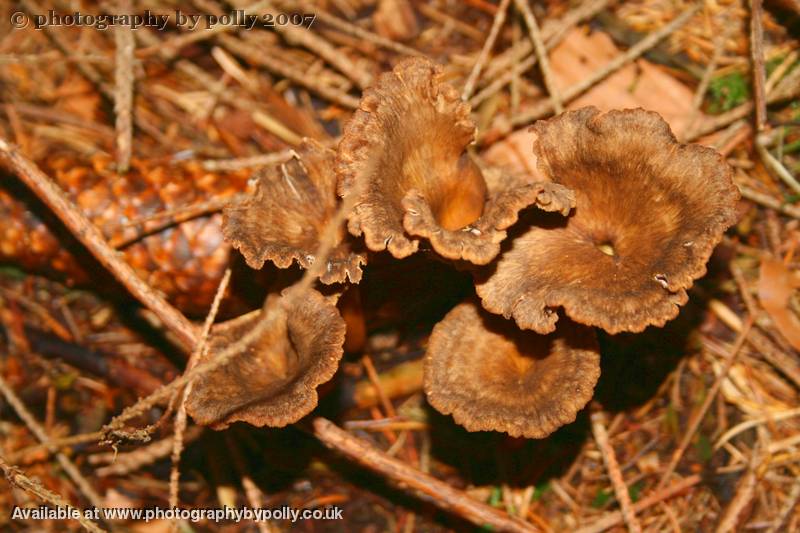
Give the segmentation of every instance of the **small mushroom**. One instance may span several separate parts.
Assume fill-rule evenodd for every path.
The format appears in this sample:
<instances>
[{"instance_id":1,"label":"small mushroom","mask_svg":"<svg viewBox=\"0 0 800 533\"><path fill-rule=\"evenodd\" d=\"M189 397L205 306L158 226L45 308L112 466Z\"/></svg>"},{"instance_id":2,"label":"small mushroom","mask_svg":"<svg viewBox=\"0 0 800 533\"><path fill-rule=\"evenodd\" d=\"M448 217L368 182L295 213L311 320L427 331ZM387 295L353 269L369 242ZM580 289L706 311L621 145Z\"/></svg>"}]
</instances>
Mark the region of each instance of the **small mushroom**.
<instances>
[{"instance_id":1,"label":"small mushroom","mask_svg":"<svg viewBox=\"0 0 800 533\"><path fill-rule=\"evenodd\" d=\"M256 426L280 427L295 422L310 412L318 403L316 387L330 380L336 371L343 352L345 324L332 301L313 289L305 297L288 299L284 296L270 295L263 309L221 324L213 329L206 354L200 363L211 360L217 353L235 343L262 320L272 320L271 326L227 364L197 378L194 382L186 403L187 411L197 423L222 430L235 421L244 421Z\"/></svg>"},{"instance_id":2,"label":"small mushroom","mask_svg":"<svg viewBox=\"0 0 800 533\"><path fill-rule=\"evenodd\" d=\"M223 213L223 230L225 238L242 253L249 267L260 269L266 260L272 260L279 268L287 268L295 260L305 269L311 265L320 243L320 234L337 209L336 178L334 171L335 152L310 139L304 139L299 148L297 157L285 164L270 168L260 176L253 194L227 207ZM320 277L321 282L328 284L349 281L357 284L362 277L361 265L366 263L366 255L354 251L349 237L343 229Z\"/></svg>"},{"instance_id":3,"label":"small mushroom","mask_svg":"<svg viewBox=\"0 0 800 533\"><path fill-rule=\"evenodd\" d=\"M519 327L545 333L553 331L559 315L554 310L560 306L567 316L579 323L601 327L610 333L641 331L649 325L662 326L677 315L694 280L705 274L707 261L725 230L735 222L739 193L732 180L732 171L720 154L703 146L679 144L659 114L638 109L602 113L594 108L583 108L534 125L534 150L542 173L575 191L577 205L571 217L537 223L518 236L498 260L494 270L475 284L486 310L515 319Z\"/></svg>"},{"instance_id":4,"label":"small mushroom","mask_svg":"<svg viewBox=\"0 0 800 533\"><path fill-rule=\"evenodd\" d=\"M546 336L520 330L511 322L483 311L477 302L467 301L455 307L433 330L425 356L424 387L430 404L444 414L452 414L456 422L470 431L492 430L505 432L514 437L544 438L561 426L575 420L577 412L590 400L600 372L599 355L594 330L567 320L561 322L556 332Z\"/></svg>"},{"instance_id":5,"label":"small mushroom","mask_svg":"<svg viewBox=\"0 0 800 533\"><path fill-rule=\"evenodd\" d=\"M418 250L419 237L428 239L436 252L449 259L460 259L485 265L499 253L499 244L506 236L505 229L515 222L519 210L534 203L547 210L569 212L572 198L568 190L556 184L513 183L517 187L509 187L509 181L497 180L498 188L490 189L480 169L464 150L474 140L475 126L469 117L470 107L461 101L456 90L444 82L442 69L425 58L412 58L399 63L393 71L382 75L374 86L365 91L359 107L345 127L338 153L339 192L342 196L359 195L354 209L348 220L348 228L356 236L363 234L368 248L374 251L388 250L395 258L404 258Z\"/></svg>"}]
</instances>

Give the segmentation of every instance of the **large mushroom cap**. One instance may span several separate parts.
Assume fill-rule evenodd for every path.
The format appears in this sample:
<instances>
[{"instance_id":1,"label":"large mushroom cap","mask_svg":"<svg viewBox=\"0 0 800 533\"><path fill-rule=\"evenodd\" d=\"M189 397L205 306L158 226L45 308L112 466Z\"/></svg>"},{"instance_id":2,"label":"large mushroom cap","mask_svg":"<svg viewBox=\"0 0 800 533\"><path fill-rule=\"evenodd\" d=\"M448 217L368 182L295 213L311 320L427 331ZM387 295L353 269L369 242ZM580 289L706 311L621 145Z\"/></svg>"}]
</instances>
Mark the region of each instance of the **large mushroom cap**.
<instances>
[{"instance_id":1,"label":"large mushroom cap","mask_svg":"<svg viewBox=\"0 0 800 533\"><path fill-rule=\"evenodd\" d=\"M594 387L600 373L599 354L593 329L564 320L554 334L543 336L516 328L513 323L483 311L477 302L469 301L458 305L435 327L430 338L425 360L424 385L429 402L440 412L453 415L455 421L470 431L490 430L506 432L514 437L543 438L561 426L575 420L577 412L591 399Z\"/></svg>"},{"instance_id":2,"label":"large mushroom cap","mask_svg":"<svg viewBox=\"0 0 800 533\"><path fill-rule=\"evenodd\" d=\"M225 238L242 253L250 267L260 269L266 260L272 260L279 268L288 268L294 260L307 269L313 261L320 244L320 235L337 209L336 178L334 169L335 153L312 139L304 139L298 151L298 157L285 164L270 168L260 176L253 194L225 208L223 215L223 230ZM353 252L347 233L343 231L320 277L321 282L328 284L349 281L356 283L362 278L361 265L366 262L366 255Z\"/></svg>"},{"instance_id":3,"label":"large mushroom cap","mask_svg":"<svg viewBox=\"0 0 800 533\"><path fill-rule=\"evenodd\" d=\"M541 170L556 182L576 191L576 209L571 217L534 225L515 239L489 276L478 282L477 289L486 310L514 318L520 327L544 333L553 331L558 316L554 309L562 306L567 316L578 322L603 328L612 334L623 331L639 332L649 325L661 325L676 316L694 279L705 274L707 260L726 229L735 222L735 205L740 195L732 180L732 171L721 155L704 146L679 144L658 114L638 109L602 113L594 108L583 108L534 125L534 149Z\"/></svg>"},{"instance_id":4,"label":"large mushroom cap","mask_svg":"<svg viewBox=\"0 0 800 533\"><path fill-rule=\"evenodd\" d=\"M262 311L251 313L213 328L206 357L200 362L211 360L217 353L235 343L262 320L272 320L271 325L229 363L196 379L187 400L187 411L197 423L223 429L235 421L244 421L256 426L281 427L298 420L310 412L317 404L317 386L330 380L336 371L343 352L345 324L334 305L317 291L309 290L307 297L287 299L283 296L271 295Z\"/></svg>"},{"instance_id":5,"label":"large mushroom cap","mask_svg":"<svg viewBox=\"0 0 800 533\"><path fill-rule=\"evenodd\" d=\"M375 251L387 249L396 258L406 257L418 249L420 237L429 239L435 251L448 259L462 259L484 265L496 256L506 228L516 221L517 211L542 199L552 200L547 209L569 211L569 201L558 203L566 193L559 186L535 184L497 198L503 191L488 191L481 171L464 150L474 140L475 126L469 117L469 106L461 101L455 89L443 81L442 69L425 58L412 58L400 63L390 72L382 75L374 86L365 91L359 107L345 127L338 153L339 192L342 196L359 195L348 225L354 235L364 235L368 248ZM541 187L558 188L557 194L541 196Z\"/></svg>"}]
</instances>

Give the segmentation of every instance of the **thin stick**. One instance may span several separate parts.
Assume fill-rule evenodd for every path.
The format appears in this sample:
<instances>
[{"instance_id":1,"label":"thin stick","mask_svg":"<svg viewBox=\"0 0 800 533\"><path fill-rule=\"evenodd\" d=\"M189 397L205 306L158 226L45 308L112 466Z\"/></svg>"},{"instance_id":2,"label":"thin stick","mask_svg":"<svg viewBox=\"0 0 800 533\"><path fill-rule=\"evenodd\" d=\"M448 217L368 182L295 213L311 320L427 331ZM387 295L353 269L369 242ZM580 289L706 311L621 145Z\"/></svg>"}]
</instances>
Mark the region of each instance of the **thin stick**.
<instances>
[{"instance_id":1,"label":"thin stick","mask_svg":"<svg viewBox=\"0 0 800 533\"><path fill-rule=\"evenodd\" d=\"M708 392L699 410L695 413L690 422L678 447L673 453L671 460L658 485L657 489L663 488L668 482L708 410L728 373L738 358L738 355L746 340L753 324L753 317L749 315L738 335L730 354L722 368L714 383Z\"/></svg>"},{"instance_id":2,"label":"thin stick","mask_svg":"<svg viewBox=\"0 0 800 533\"><path fill-rule=\"evenodd\" d=\"M611 446L607 432L603 423L603 417L602 413L594 413L591 417L593 435L601 452L607 470L616 496L621 508L623 517L629 531L633 533L641 533L641 526L637 518L631 501L629 492L618 463L612 446Z\"/></svg>"},{"instance_id":3,"label":"thin stick","mask_svg":"<svg viewBox=\"0 0 800 533\"><path fill-rule=\"evenodd\" d=\"M757 451L754 451L749 463L747 472L740 478L736 486L736 492L724 512L715 530L716 533L729 533L739 530L739 523L743 513L755 496L755 491L758 484L759 478L757 471Z\"/></svg>"},{"instance_id":4,"label":"thin stick","mask_svg":"<svg viewBox=\"0 0 800 533\"><path fill-rule=\"evenodd\" d=\"M353 81L362 89L368 87L372 81L372 75L351 60L344 54L335 48L317 33L301 26L276 24L275 29L282 34L289 44L302 46L313 52ZM265 2L266 8L257 10L259 17L262 12L272 14L277 20L279 13L270 2Z\"/></svg>"},{"instance_id":5,"label":"thin stick","mask_svg":"<svg viewBox=\"0 0 800 533\"><path fill-rule=\"evenodd\" d=\"M248 468L236 441L231 436L231 432L225 433L225 439L227 447L230 452L232 461L241 481L246 497L251 508L261 508L264 504L264 496L261 490L252 479L248 473ZM259 521L256 522L260 533L271 533L275 530L265 521Z\"/></svg>"},{"instance_id":6,"label":"thin stick","mask_svg":"<svg viewBox=\"0 0 800 533\"><path fill-rule=\"evenodd\" d=\"M703 479L698 475L692 475L668 487L658 491L640 500L633 505L634 512L640 512L658 503L668 499L700 483ZM574 533L599 533L615 526L624 520L623 515L621 511L616 511L606 515L587 527L582 528Z\"/></svg>"},{"instance_id":7,"label":"thin stick","mask_svg":"<svg viewBox=\"0 0 800 533\"><path fill-rule=\"evenodd\" d=\"M129 170L132 149L133 124L132 117L134 78L134 56L135 42L132 29L128 26L121 25L114 28L114 34L116 47L115 60L115 81L114 102L118 172L125 173ZM130 0L119 0L118 8L121 14L128 13L131 9Z\"/></svg>"},{"instance_id":8,"label":"thin stick","mask_svg":"<svg viewBox=\"0 0 800 533\"><path fill-rule=\"evenodd\" d=\"M469 75L462 91L461 97L465 102L471 97L476 83L483 67L486 62L506 17L507 10L510 0L501 0L495 15L489 34Z\"/></svg>"},{"instance_id":9,"label":"thin stick","mask_svg":"<svg viewBox=\"0 0 800 533\"><path fill-rule=\"evenodd\" d=\"M769 168L789 187L797 194L800 194L800 184L784 166L780 161L771 154L763 144L760 139L757 139L755 145L757 151L765 165Z\"/></svg>"},{"instance_id":10,"label":"thin stick","mask_svg":"<svg viewBox=\"0 0 800 533\"><path fill-rule=\"evenodd\" d=\"M326 419L320 417L313 420L314 434L327 446L336 450L366 467L391 479L407 490L424 496L426 500L445 510L454 512L479 526L490 525L497 531L516 532L532 532L538 530L531 524L511 516L472 498L464 493L429 475L423 473L373 447L365 441L351 435Z\"/></svg>"},{"instance_id":11,"label":"thin stick","mask_svg":"<svg viewBox=\"0 0 800 533\"><path fill-rule=\"evenodd\" d=\"M617 56L606 65L599 69L583 80L569 87L563 91L562 96L564 102L569 102L602 80L618 70L628 63L636 59L652 48L660 41L678 29L685 25L701 6L695 4L668 24L644 38L626 52ZM508 133L510 126L518 126L543 117L553 112L554 106L553 101L549 99L530 109L512 118L508 130L500 133Z\"/></svg>"},{"instance_id":12,"label":"thin stick","mask_svg":"<svg viewBox=\"0 0 800 533\"><path fill-rule=\"evenodd\" d=\"M20 462L26 455L46 453L48 456L56 451L78 444L99 441L102 437L104 433L99 432L86 433L51 439L47 445L41 443L29 446L9 454L8 458L13 462Z\"/></svg>"},{"instance_id":13,"label":"thin stick","mask_svg":"<svg viewBox=\"0 0 800 533\"><path fill-rule=\"evenodd\" d=\"M563 113L563 105L560 93L549 65L549 60L540 29L528 1L524 0L515 0L515 4L517 8L522 14L529 31L530 38L533 44L543 77L550 99L553 108L557 114Z\"/></svg>"},{"instance_id":14,"label":"thin stick","mask_svg":"<svg viewBox=\"0 0 800 533\"><path fill-rule=\"evenodd\" d=\"M798 50L794 50L787 54L783 60L772 72L766 82L765 87L765 91L768 95L773 91L776 85L797 60L798 56Z\"/></svg>"},{"instance_id":15,"label":"thin stick","mask_svg":"<svg viewBox=\"0 0 800 533\"><path fill-rule=\"evenodd\" d=\"M455 31L477 42L483 41L483 33L466 23L458 19L440 11L428 3L421 3L417 5L418 11L431 20L450 27Z\"/></svg>"},{"instance_id":16,"label":"thin stick","mask_svg":"<svg viewBox=\"0 0 800 533\"><path fill-rule=\"evenodd\" d=\"M242 57L253 64L261 66L310 90L331 101L351 109L357 109L359 100L341 91L320 83L317 77L300 71L287 65L285 61L272 57L259 48L229 35L222 34L216 37L220 43L234 53Z\"/></svg>"},{"instance_id":17,"label":"thin stick","mask_svg":"<svg viewBox=\"0 0 800 533\"><path fill-rule=\"evenodd\" d=\"M736 121L746 117L754 110L754 105L752 101L748 101L729 111L707 120L699 127L686 136L686 142L691 141L716 131ZM795 69L775 85L775 90L767 94L766 100L767 104L771 104L783 100L794 98L800 94L800 69Z\"/></svg>"},{"instance_id":18,"label":"thin stick","mask_svg":"<svg viewBox=\"0 0 800 533\"><path fill-rule=\"evenodd\" d=\"M96 469L97 475L102 477L115 476L123 476L171 455L173 447L173 437L170 436L142 446L130 452L119 453L115 451L93 454L88 457L90 463L94 465L101 464L107 465ZM186 443L196 440L203 432L204 428L200 426L191 426L187 430L183 439ZM102 439L102 435L98 431L98 436L93 440L98 441Z\"/></svg>"},{"instance_id":19,"label":"thin stick","mask_svg":"<svg viewBox=\"0 0 800 533\"><path fill-rule=\"evenodd\" d=\"M750 0L751 11L750 24L750 44L752 61L756 119L756 131L761 132L765 127L767 120L767 112L765 92L765 68L763 50L763 27L762 23L763 11L762 0Z\"/></svg>"},{"instance_id":20,"label":"thin stick","mask_svg":"<svg viewBox=\"0 0 800 533\"><path fill-rule=\"evenodd\" d=\"M50 439L42 427L30 412L21 400L7 383L0 374L0 393L2 393L9 405L13 408L15 412L39 441L46 445L50 445ZM71 478L78 488L94 507L99 508L103 506L102 499L85 478L74 463L61 452L55 452L56 458L65 472Z\"/></svg>"},{"instance_id":21,"label":"thin stick","mask_svg":"<svg viewBox=\"0 0 800 533\"><path fill-rule=\"evenodd\" d=\"M266 166L288 161L292 157L292 153L291 149L286 149L278 152L253 156L229 159L225 159L205 160L201 162L202 169L210 171L233 171L248 168Z\"/></svg>"},{"instance_id":22,"label":"thin stick","mask_svg":"<svg viewBox=\"0 0 800 533\"><path fill-rule=\"evenodd\" d=\"M62 496L43 487L39 481L29 478L16 467L8 464L1 455L0 457L0 468L9 484L36 496L41 500L57 508L61 508L69 510L71 515L75 514L79 523L87 530L93 533L105 533L105 531L92 521L84 517L81 511L71 506Z\"/></svg>"},{"instance_id":23,"label":"thin stick","mask_svg":"<svg viewBox=\"0 0 800 533\"><path fill-rule=\"evenodd\" d=\"M186 346L193 346L197 334L195 326L179 311L170 304L137 275L133 268L122 259L117 252L108 246L102 234L82 212L75 206L61 189L32 162L20 153L18 149L0 137L0 158L4 159L19 178L24 183L44 202L104 267L108 269L142 304L149 309L164 323L165 327L177 335Z\"/></svg>"},{"instance_id":24,"label":"thin stick","mask_svg":"<svg viewBox=\"0 0 800 533\"><path fill-rule=\"evenodd\" d=\"M714 50L711 59L705 69L692 100L692 108L681 138L685 138L691 131L697 119L708 88L715 72L719 61L723 54L728 31L725 31L715 39ZM732 24L727 27L733 28Z\"/></svg>"},{"instance_id":25,"label":"thin stick","mask_svg":"<svg viewBox=\"0 0 800 533\"><path fill-rule=\"evenodd\" d=\"M776 368L793 382L800 389L800 368L795 358L777 348L769 338L756 330L752 330L747 338L747 342L769 363ZM729 307L719 300L710 300L709 309L728 327L739 334L743 329L743 324L741 320Z\"/></svg>"},{"instance_id":26,"label":"thin stick","mask_svg":"<svg viewBox=\"0 0 800 533\"><path fill-rule=\"evenodd\" d=\"M156 224L148 228L140 228L132 237L122 236L109 239L108 244L112 247L119 249L129 245L147 236L157 233L177 224L222 210L228 203L233 202L245 195L235 194L229 197L213 198L207 201L174 208L161 211L127 221L107 231L111 233L131 227L142 226L148 222Z\"/></svg>"},{"instance_id":27,"label":"thin stick","mask_svg":"<svg viewBox=\"0 0 800 533\"><path fill-rule=\"evenodd\" d=\"M532 46L526 39L518 47L514 47L494 60L487 69L486 78L495 80L471 98L470 102L473 108L500 91L504 86L512 81L516 74L522 74L535 65L537 58L535 53L531 53ZM567 13L563 18L554 23L544 23L542 30L546 48L550 50L562 41L569 29L584 20L592 17L607 6L609 0L590 0ZM508 70L500 76L500 66L509 66Z\"/></svg>"},{"instance_id":28,"label":"thin stick","mask_svg":"<svg viewBox=\"0 0 800 533\"><path fill-rule=\"evenodd\" d=\"M798 477L792 486L791 490L784 503L777 517L767 533L776 533L782 530L795 507L797 506L800 501L800 477Z\"/></svg>"},{"instance_id":29,"label":"thin stick","mask_svg":"<svg viewBox=\"0 0 800 533\"><path fill-rule=\"evenodd\" d=\"M402 44L369 31L320 9L320 7L307 2L301 3L308 12L312 12L323 22L336 29L345 33L381 47L398 53L413 56L424 56L424 54L414 49Z\"/></svg>"},{"instance_id":30,"label":"thin stick","mask_svg":"<svg viewBox=\"0 0 800 533\"><path fill-rule=\"evenodd\" d=\"M186 401L192 389L191 380L184 389L176 415L174 426L174 437L171 458L172 464L169 487L169 505L173 508L178 506L178 500L180 471L179 467L183 446L184 435L187 425ZM197 362L207 349L207 340L231 276L231 269L227 268L219 284L210 309L205 321L197 343L189 359L186 369L190 370L196 366Z\"/></svg>"},{"instance_id":31,"label":"thin stick","mask_svg":"<svg viewBox=\"0 0 800 533\"><path fill-rule=\"evenodd\" d=\"M369 355L365 354L362 359L362 363L367 372L368 377L377 393L382 406L387 417L393 418L397 416L396 412L393 405L386 394L381 385L381 381Z\"/></svg>"}]
</instances>

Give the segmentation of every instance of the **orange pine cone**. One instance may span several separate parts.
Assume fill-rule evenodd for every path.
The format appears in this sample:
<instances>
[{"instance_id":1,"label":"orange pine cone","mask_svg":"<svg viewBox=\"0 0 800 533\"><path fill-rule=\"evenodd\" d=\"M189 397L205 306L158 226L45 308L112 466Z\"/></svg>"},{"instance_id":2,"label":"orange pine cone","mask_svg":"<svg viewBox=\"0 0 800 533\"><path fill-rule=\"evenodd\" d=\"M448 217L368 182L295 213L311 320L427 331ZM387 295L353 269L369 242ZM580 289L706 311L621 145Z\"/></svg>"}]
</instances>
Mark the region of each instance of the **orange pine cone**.
<instances>
[{"instance_id":1,"label":"orange pine cone","mask_svg":"<svg viewBox=\"0 0 800 533\"><path fill-rule=\"evenodd\" d=\"M113 161L106 155L93 156L90 161L78 161L74 156L58 155L39 162L40 167L60 186L112 243L126 241L153 229L157 222L152 221L134 226L125 226L128 222L212 199L229 197L245 189L251 170L222 173L205 171L198 163L166 164L159 162L133 160L128 174L117 174L113 168ZM166 296L172 303L188 313L202 313L206 311L229 259L230 247L222 240L221 217L218 213L192 219L144 237L122 248L125 258L143 279ZM0 188L0 261L15 263L29 270L64 274L71 283L90 283L93 276L83 265L80 254L89 254L70 239L45 208L19 181Z\"/></svg>"}]
</instances>

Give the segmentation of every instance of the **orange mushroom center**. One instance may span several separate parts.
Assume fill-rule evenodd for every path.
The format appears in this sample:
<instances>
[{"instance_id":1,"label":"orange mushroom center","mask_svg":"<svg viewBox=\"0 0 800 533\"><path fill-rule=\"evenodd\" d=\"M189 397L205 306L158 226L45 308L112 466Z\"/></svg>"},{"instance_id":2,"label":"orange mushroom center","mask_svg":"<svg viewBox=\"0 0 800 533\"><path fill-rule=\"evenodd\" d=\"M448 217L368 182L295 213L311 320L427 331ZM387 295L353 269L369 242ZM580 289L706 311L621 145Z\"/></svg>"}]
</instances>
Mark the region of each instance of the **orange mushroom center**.
<instances>
[{"instance_id":1,"label":"orange mushroom center","mask_svg":"<svg viewBox=\"0 0 800 533\"><path fill-rule=\"evenodd\" d=\"M479 219L483 212L487 194L487 186L478 167L465 154L459 157L456 169L438 168L431 169L439 172L439 179L435 181L435 188L426 194L435 217L440 226L449 231L454 231L465 227Z\"/></svg>"}]
</instances>

